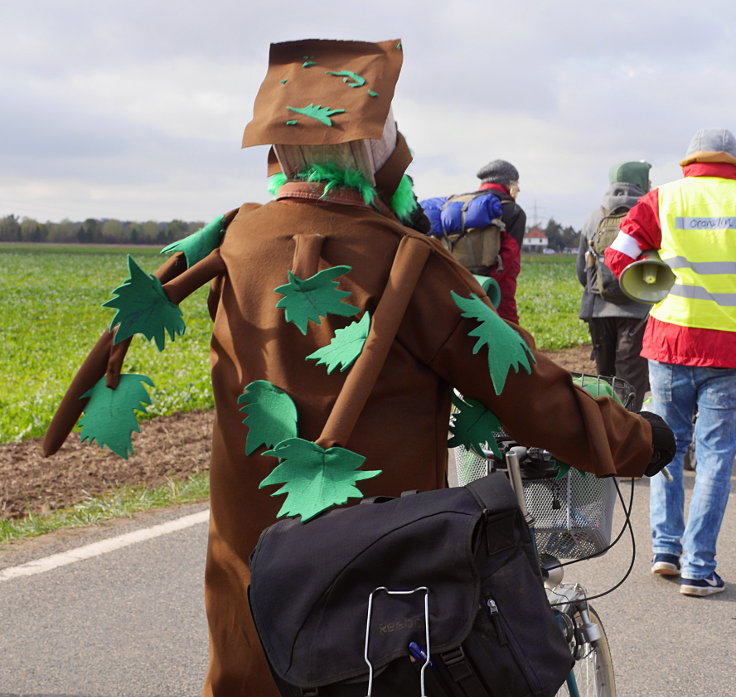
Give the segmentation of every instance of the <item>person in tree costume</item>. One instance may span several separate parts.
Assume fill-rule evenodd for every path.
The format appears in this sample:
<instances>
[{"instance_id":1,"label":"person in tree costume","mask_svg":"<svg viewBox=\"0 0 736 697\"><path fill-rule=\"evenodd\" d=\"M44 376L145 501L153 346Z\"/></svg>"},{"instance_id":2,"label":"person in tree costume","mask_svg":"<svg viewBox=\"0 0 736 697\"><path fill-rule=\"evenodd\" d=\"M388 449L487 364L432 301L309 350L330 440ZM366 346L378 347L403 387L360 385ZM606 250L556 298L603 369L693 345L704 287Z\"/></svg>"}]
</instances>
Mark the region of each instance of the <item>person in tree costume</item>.
<instances>
[{"instance_id":1,"label":"person in tree costume","mask_svg":"<svg viewBox=\"0 0 736 697\"><path fill-rule=\"evenodd\" d=\"M195 234L162 250L172 256L154 275L146 275L129 259L130 276L105 304L117 310L114 319L75 378L45 436L45 453L56 451L83 411L81 438L128 453L135 425L104 415L146 410L145 376L120 374L125 350L136 332L156 341L160 349L185 330L178 303L205 283L212 282L208 303L213 322L211 365L216 410L210 467L211 508L205 582L211 658L203 695L277 696L248 608L249 556L262 530L282 516L300 516L303 523L334 505L357 502L362 496L397 495L408 489L428 490L447 486L447 433L454 387L462 395L452 429L455 442L478 443L477 427L499 422L520 442L547 447L560 460L602 476L641 476L658 456L650 424L607 397L597 399L573 385L569 373L535 351L531 336L501 320L475 278L436 242L406 225L416 213L416 201L405 171L412 157L389 109L404 54L399 40L378 43L310 40L272 44L268 70L243 137L244 147L271 143L274 200L264 205L249 203L220 217ZM380 370L367 375L365 357L373 353Z\"/></svg>"}]
</instances>

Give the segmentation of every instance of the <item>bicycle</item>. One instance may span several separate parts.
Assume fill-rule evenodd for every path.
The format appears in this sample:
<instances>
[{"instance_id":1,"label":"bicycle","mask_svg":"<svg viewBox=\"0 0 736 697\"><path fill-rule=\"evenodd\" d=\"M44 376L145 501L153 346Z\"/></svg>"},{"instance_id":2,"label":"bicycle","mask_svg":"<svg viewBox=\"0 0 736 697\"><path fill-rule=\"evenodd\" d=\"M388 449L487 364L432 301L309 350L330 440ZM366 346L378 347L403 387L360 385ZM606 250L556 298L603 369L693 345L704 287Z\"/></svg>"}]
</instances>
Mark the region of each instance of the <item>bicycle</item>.
<instances>
[{"instance_id":1,"label":"bicycle","mask_svg":"<svg viewBox=\"0 0 736 697\"><path fill-rule=\"evenodd\" d=\"M458 482L461 486L496 469L506 469L521 509L527 521L538 558L548 600L557 617L575 659L573 669L556 697L616 697L613 663L606 633L599 615L590 604L588 590L578 582L564 582L564 564L560 558L578 561L602 555L618 541L629 523L631 504L624 501L615 478L600 479L571 468L560 478L557 464L547 450L521 446L500 430L492 435L502 455L500 459L488 446L480 454L461 446L455 449ZM634 388L622 379L574 373L576 381L595 395L612 393L629 410L634 402ZM620 534L611 542L613 510L618 498L624 508L626 519ZM627 575L609 592L623 583Z\"/></svg>"}]
</instances>

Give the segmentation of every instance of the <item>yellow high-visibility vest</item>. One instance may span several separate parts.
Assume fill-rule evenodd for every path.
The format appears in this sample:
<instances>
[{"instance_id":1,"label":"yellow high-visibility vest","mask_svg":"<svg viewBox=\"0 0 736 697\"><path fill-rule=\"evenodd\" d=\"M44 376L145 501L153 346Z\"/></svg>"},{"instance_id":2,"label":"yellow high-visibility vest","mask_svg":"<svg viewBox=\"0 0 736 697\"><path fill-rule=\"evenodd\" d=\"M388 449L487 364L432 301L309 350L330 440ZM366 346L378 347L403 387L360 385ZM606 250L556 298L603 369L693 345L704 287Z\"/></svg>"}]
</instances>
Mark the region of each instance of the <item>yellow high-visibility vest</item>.
<instances>
[{"instance_id":1,"label":"yellow high-visibility vest","mask_svg":"<svg viewBox=\"0 0 736 697\"><path fill-rule=\"evenodd\" d=\"M680 326L711 329L736 332L736 180L713 177L688 177L660 186L658 190L659 215L662 234L660 257L674 271L676 282L665 299L653 306L650 314L659 320Z\"/></svg>"}]
</instances>

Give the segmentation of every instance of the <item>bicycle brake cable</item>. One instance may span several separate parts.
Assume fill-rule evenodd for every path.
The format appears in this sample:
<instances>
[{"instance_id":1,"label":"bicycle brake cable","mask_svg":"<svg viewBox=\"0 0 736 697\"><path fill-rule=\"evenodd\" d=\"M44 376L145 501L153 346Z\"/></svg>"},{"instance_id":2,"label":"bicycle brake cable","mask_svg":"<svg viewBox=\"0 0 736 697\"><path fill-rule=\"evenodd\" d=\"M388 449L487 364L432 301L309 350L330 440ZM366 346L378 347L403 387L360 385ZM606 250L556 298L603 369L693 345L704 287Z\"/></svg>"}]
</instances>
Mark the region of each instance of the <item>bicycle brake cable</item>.
<instances>
[{"instance_id":1,"label":"bicycle brake cable","mask_svg":"<svg viewBox=\"0 0 736 697\"><path fill-rule=\"evenodd\" d=\"M632 552L630 564L625 574L614 586L603 592L590 596L586 596L586 601L597 599L609 594L616 590L626 581L634 567L636 556L636 545L634 533L630 518L631 512L633 506L634 488L634 479L631 480L631 489L628 509L624 500L618 483L614 477L614 482L619 500L621 504L625 517L624 523L620 531L615 540L602 551L590 556L559 564L551 568L557 568L594 558L603 554L616 544L620 539L628 527L632 546ZM563 604L565 601L557 603L549 603L552 607Z\"/></svg>"}]
</instances>

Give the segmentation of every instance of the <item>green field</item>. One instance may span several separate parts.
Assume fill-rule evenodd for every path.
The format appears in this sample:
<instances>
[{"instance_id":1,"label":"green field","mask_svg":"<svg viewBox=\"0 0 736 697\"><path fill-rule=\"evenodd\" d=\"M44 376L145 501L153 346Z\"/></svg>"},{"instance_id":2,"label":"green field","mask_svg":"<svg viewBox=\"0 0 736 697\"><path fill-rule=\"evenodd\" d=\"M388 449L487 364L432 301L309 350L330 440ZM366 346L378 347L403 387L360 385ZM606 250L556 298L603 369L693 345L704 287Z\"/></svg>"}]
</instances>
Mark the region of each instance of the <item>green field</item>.
<instances>
[{"instance_id":1,"label":"green field","mask_svg":"<svg viewBox=\"0 0 736 697\"><path fill-rule=\"evenodd\" d=\"M80 364L114 315L114 310L100 306L127 277L126 255L130 252L141 267L150 273L164 261L157 249L106 247L57 247L49 245L0 245L0 373L3 379L0 394L0 443L42 436L53 413ZM182 303L187 332L159 353L154 344L140 337L134 340L125 362L125 371L149 375L156 385L151 392L150 417L212 407L208 352L211 324L206 308L207 288L203 288ZM580 290L575 275L575 256L524 256L517 297L521 323L533 333L539 348L554 350L588 341L587 326L577 318Z\"/></svg>"}]
</instances>

